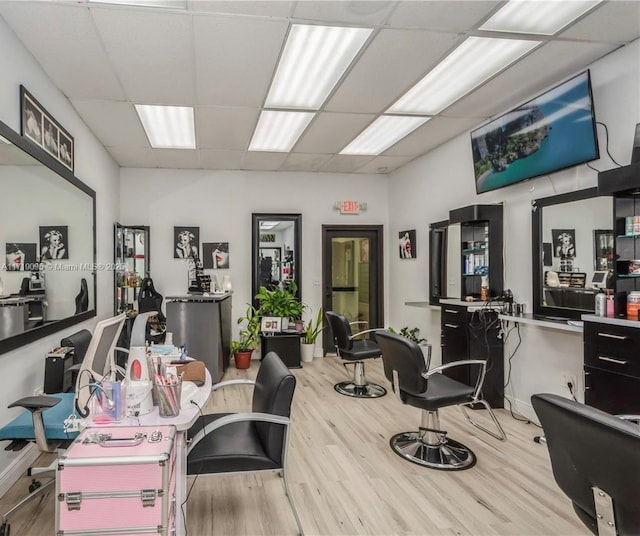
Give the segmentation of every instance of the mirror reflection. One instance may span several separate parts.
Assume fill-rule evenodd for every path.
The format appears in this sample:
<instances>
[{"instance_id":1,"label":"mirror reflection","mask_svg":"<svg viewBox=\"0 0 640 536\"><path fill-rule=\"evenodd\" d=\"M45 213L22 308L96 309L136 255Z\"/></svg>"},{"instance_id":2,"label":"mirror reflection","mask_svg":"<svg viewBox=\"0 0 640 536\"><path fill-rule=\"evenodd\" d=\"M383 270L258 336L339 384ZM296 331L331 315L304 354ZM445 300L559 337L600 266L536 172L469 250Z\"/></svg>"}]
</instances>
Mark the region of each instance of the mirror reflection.
<instances>
[{"instance_id":1,"label":"mirror reflection","mask_svg":"<svg viewBox=\"0 0 640 536\"><path fill-rule=\"evenodd\" d=\"M0 136L0 184L5 202L0 213L0 248L4 248L0 274L0 340L22 334L79 314L95 309L94 282L94 239L93 198L88 194L44 165L6 137Z\"/></svg>"},{"instance_id":2,"label":"mirror reflection","mask_svg":"<svg viewBox=\"0 0 640 536\"><path fill-rule=\"evenodd\" d=\"M288 287L295 281L298 298L300 294L300 236L301 214L253 214L253 234L252 238L253 248L253 297L262 285L270 290L278 287Z\"/></svg>"},{"instance_id":3,"label":"mirror reflection","mask_svg":"<svg viewBox=\"0 0 640 536\"><path fill-rule=\"evenodd\" d=\"M611 197L595 197L595 189L591 189L591 197L554 203L552 198L537 200L539 216L539 235L537 240L539 255L534 261L537 265L535 286L540 290L534 296L534 312L537 307L542 312L571 316L595 311L595 295L606 286L613 263L613 209ZM559 195L560 200L567 198Z\"/></svg>"}]
</instances>

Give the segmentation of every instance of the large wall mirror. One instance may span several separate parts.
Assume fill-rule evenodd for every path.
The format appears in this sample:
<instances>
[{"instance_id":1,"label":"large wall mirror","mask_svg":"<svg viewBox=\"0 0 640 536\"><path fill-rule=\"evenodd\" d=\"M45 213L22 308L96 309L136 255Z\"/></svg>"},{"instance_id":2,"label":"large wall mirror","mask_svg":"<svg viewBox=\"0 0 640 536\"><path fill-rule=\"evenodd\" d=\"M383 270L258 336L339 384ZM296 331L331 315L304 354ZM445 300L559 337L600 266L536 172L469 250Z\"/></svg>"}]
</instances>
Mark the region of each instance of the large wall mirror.
<instances>
[{"instance_id":1,"label":"large wall mirror","mask_svg":"<svg viewBox=\"0 0 640 536\"><path fill-rule=\"evenodd\" d=\"M554 317L579 319L582 314L595 312L595 296L606 284L612 268L613 258L613 197L598 196L597 187L536 200L532 201L533 288L533 313Z\"/></svg>"},{"instance_id":2,"label":"large wall mirror","mask_svg":"<svg viewBox=\"0 0 640 536\"><path fill-rule=\"evenodd\" d=\"M2 256L0 275L0 353L4 353L92 317L96 315L95 248L95 192L74 176L70 171L40 148L20 136L4 123L0 122L0 185L3 201L0 213L0 245Z\"/></svg>"},{"instance_id":3,"label":"large wall mirror","mask_svg":"<svg viewBox=\"0 0 640 536\"><path fill-rule=\"evenodd\" d=\"M294 281L296 286L296 295L300 299L301 285L301 214L253 213L252 218L252 302L257 306L255 296L261 286L271 289L278 287L288 287Z\"/></svg>"}]
</instances>

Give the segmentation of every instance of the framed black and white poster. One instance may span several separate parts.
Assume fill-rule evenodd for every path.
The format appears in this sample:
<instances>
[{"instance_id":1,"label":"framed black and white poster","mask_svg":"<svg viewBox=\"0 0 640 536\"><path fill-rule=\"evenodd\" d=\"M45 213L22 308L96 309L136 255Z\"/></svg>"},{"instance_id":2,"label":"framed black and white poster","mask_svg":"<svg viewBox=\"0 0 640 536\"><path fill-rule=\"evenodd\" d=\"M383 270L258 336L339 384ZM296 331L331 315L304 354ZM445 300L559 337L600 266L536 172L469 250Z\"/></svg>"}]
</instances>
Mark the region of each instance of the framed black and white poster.
<instances>
[{"instance_id":1,"label":"framed black and white poster","mask_svg":"<svg viewBox=\"0 0 640 536\"><path fill-rule=\"evenodd\" d=\"M178 259L199 258L199 227L180 227L176 226L174 229L174 258Z\"/></svg>"},{"instance_id":2,"label":"framed black and white poster","mask_svg":"<svg viewBox=\"0 0 640 536\"><path fill-rule=\"evenodd\" d=\"M36 269L37 253L37 243L6 243L6 269L9 271L30 271Z\"/></svg>"},{"instance_id":3,"label":"framed black and white poster","mask_svg":"<svg viewBox=\"0 0 640 536\"><path fill-rule=\"evenodd\" d=\"M74 171L74 139L21 84L20 88L21 120L21 134L32 141L72 171Z\"/></svg>"},{"instance_id":4,"label":"framed black and white poster","mask_svg":"<svg viewBox=\"0 0 640 536\"><path fill-rule=\"evenodd\" d=\"M401 259L405 259L416 258L416 250L415 246L416 240L416 229L412 230L401 231L399 234L399 254Z\"/></svg>"},{"instance_id":5,"label":"framed black and white poster","mask_svg":"<svg viewBox=\"0 0 640 536\"><path fill-rule=\"evenodd\" d=\"M554 256L563 259L572 259L576 257L575 238L575 229L552 229L552 238L554 250Z\"/></svg>"},{"instance_id":6,"label":"framed black and white poster","mask_svg":"<svg viewBox=\"0 0 640 536\"><path fill-rule=\"evenodd\" d=\"M203 243L202 246L203 256L202 260L204 269L226 269L230 267L229 256L229 242L217 242L215 243Z\"/></svg>"},{"instance_id":7,"label":"framed black and white poster","mask_svg":"<svg viewBox=\"0 0 640 536\"><path fill-rule=\"evenodd\" d=\"M40 246L40 260L56 260L69 258L68 237L68 226L40 226L39 230Z\"/></svg>"}]
</instances>

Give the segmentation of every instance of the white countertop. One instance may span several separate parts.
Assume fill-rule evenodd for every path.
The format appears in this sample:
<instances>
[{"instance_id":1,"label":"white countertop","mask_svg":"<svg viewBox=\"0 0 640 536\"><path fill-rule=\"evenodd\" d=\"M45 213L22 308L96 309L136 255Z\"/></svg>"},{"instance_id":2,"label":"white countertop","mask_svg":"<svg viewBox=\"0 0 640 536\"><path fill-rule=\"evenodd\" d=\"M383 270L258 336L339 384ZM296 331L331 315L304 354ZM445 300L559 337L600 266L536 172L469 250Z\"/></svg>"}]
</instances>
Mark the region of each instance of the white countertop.
<instances>
[{"instance_id":1,"label":"white countertop","mask_svg":"<svg viewBox=\"0 0 640 536\"><path fill-rule=\"evenodd\" d=\"M605 324L622 326L636 328L640 328L640 321L614 317L604 317L591 314L585 314L581 317L584 321L601 323Z\"/></svg>"},{"instance_id":2,"label":"white countertop","mask_svg":"<svg viewBox=\"0 0 640 536\"><path fill-rule=\"evenodd\" d=\"M499 314L499 319L519 323L526 324L558 330L576 332L583 332L582 322L566 319L557 319L536 317L532 314L516 315Z\"/></svg>"},{"instance_id":3,"label":"white countertop","mask_svg":"<svg viewBox=\"0 0 640 536\"><path fill-rule=\"evenodd\" d=\"M445 298L440 300L440 305L450 305L457 306L466 307L468 311L491 310L502 310L503 304L500 302L490 301L492 302L474 301L471 302L458 299Z\"/></svg>"}]
</instances>

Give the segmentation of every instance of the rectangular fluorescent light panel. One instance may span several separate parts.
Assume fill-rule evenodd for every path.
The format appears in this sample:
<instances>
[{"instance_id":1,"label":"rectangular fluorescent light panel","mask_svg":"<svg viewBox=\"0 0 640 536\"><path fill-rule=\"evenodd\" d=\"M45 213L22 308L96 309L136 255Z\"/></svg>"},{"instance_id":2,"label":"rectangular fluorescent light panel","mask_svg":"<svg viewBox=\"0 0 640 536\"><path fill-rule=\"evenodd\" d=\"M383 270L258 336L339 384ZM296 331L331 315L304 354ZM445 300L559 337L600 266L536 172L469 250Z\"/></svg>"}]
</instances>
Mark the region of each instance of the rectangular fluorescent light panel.
<instances>
[{"instance_id":1,"label":"rectangular fluorescent light panel","mask_svg":"<svg viewBox=\"0 0 640 536\"><path fill-rule=\"evenodd\" d=\"M399 113L435 115L511 64L538 45L540 41L476 37L468 37L465 41L388 109L386 113Z\"/></svg>"},{"instance_id":2,"label":"rectangular fluorescent light panel","mask_svg":"<svg viewBox=\"0 0 640 536\"><path fill-rule=\"evenodd\" d=\"M186 0L111 0L87 0L91 4L105 4L120 5L141 7L162 8L187 10L187 4Z\"/></svg>"},{"instance_id":3,"label":"rectangular fluorescent light panel","mask_svg":"<svg viewBox=\"0 0 640 536\"><path fill-rule=\"evenodd\" d=\"M360 50L373 30L369 28L336 27L293 24L290 31L265 103L265 107L307 109L318 110Z\"/></svg>"},{"instance_id":4,"label":"rectangular fluorescent light panel","mask_svg":"<svg viewBox=\"0 0 640 536\"><path fill-rule=\"evenodd\" d=\"M404 116L397 116L383 115L378 118L343 150L338 154L353 155L378 155L393 145L430 119L430 117Z\"/></svg>"},{"instance_id":5,"label":"rectangular fluorescent light panel","mask_svg":"<svg viewBox=\"0 0 640 536\"><path fill-rule=\"evenodd\" d=\"M279 225L280 222L276 221L264 221L260 222L260 229L269 230L274 228Z\"/></svg>"},{"instance_id":6,"label":"rectangular fluorescent light panel","mask_svg":"<svg viewBox=\"0 0 640 536\"><path fill-rule=\"evenodd\" d=\"M136 104L135 107L151 145L154 148L196 149L194 122L194 111L192 107L174 106L140 105Z\"/></svg>"},{"instance_id":7,"label":"rectangular fluorescent light panel","mask_svg":"<svg viewBox=\"0 0 640 536\"><path fill-rule=\"evenodd\" d=\"M253 151L285 152L289 152L314 116L314 112L280 111L262 110L248 150Z\"/></svg>"},{"instance_id":8,"label":"rectangular fluorescent light panel","mask_svg":"<svg viewBox=\"0 0 640 536\"><path fill-rule=\"evenodd\" d=\"M478 29L490 31L545 35L553 35L601 2L601 0L594 0L552 1L511 0Z\"/></svg>"}]
</instances>

